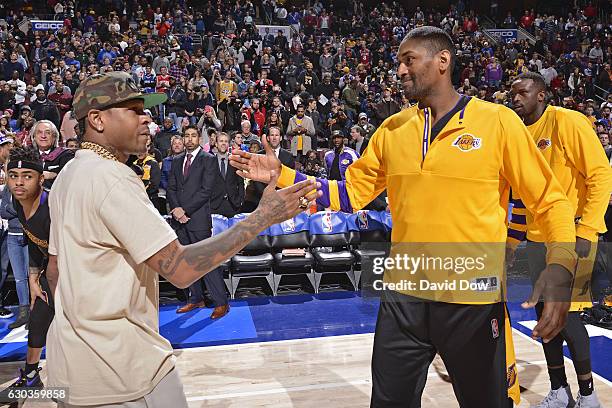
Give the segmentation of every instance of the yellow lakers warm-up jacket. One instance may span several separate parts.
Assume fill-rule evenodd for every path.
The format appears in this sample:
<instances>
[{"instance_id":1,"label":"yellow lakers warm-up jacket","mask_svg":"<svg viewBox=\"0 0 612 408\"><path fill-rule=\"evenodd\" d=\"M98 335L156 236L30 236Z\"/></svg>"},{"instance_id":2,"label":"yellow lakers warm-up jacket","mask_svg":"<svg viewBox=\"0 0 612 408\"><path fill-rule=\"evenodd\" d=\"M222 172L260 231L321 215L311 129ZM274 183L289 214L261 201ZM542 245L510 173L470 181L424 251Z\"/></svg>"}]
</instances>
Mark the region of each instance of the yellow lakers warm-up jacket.
<instances>
[{"instance_id":1,"label":"yellow lakers warm-up jacket","mask_svg":"<svg viewBox=\"0 0 612 408\"><path fill-rule=\"evenodd\" d=\"M571 204L573 213L576 218L575 235L593 242L597 242L599 233L606 232L604 217L612 190L612 171L604 150L589 121L582 113L560 107L548 106L539 120L527 127L538 149L547 161ZM546 228L540 225L530 211L526 209L520 198L520 193L513 191L513 202L512 219L509 226L508 239L509 244L514 247L526 237L531 241L546 242Z\"/></svg>"},{"instance_id":2,"label":"yellow lakers warm-up jacket","mask_svg":"<svg viewBox=\"0 0 612 408\"><path fill-rule=\"evenodd\" d=\"M351 212L364 207L386 188L393 221L392 243L505 243L507 236L507 213L510 187L519 194L528 210L533 214L549 244L548 262L561 264L573 272L576 260L573 209L558 181L554 178L550 167L533 142L531 135L518 116L506 107L471 98L462 110L456 112L431 141L430 109L414 106L390 117L375 132L361 158L348 167L345 182L319 179L324 195L317 200L320 205L336 210ZM282 187L304 180L307 176L283 166L278 184ZM504 268L501 257L498 267Z\"/></svg>"}]
</instances>

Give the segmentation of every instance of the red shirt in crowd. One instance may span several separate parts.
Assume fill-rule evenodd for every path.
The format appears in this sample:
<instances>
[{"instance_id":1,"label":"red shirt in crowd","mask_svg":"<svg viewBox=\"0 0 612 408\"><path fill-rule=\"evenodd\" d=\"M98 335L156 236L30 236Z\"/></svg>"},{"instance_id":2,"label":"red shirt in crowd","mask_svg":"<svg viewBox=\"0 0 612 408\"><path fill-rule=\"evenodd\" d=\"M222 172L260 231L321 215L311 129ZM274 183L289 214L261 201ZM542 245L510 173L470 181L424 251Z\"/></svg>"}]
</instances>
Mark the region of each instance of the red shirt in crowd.
<instances>
[{"instance_id":1,"label":"red shirt in crowd","mask_svg":"<svg viewBox=\"0 0 612 408\"><path fill-rule=\"evenodd\" d=\"M156 78L157 81L156 92L166 92L167 88L171 87L170 86L170 75L168 74L164 75L162 74L158 74Z\"/></svg>"}]
</instances>

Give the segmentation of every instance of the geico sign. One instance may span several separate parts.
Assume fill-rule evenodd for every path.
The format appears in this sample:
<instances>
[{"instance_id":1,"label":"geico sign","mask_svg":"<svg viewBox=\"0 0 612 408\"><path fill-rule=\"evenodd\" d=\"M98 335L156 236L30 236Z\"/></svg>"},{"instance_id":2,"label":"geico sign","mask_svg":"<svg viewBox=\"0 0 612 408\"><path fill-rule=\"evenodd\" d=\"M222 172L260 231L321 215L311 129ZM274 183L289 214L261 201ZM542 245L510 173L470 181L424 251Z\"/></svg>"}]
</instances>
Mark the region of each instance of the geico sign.
<instances>
[{"instance_id":1,"label":"geico sign","mask_svg":"<svg viewBox=\"0 0 612 408\"><path fill-rule=\"evenodd\" d=\"M516 35L516 31L511 30L503 31L499 30L501 31L489 31L489 33L495 36L502 37L515 37Z\"/></svg>"},{"instance_id":2,"label":"geico sign","mask_svg":"<svg viewBox=\"0 0 612 408\"><path fill-rule=\"evenodd\" d=\"M43 20L32 20L32 29L35 30L58 30L62 28L63 26L63 21Z\"/></svg>"}]
</instances>

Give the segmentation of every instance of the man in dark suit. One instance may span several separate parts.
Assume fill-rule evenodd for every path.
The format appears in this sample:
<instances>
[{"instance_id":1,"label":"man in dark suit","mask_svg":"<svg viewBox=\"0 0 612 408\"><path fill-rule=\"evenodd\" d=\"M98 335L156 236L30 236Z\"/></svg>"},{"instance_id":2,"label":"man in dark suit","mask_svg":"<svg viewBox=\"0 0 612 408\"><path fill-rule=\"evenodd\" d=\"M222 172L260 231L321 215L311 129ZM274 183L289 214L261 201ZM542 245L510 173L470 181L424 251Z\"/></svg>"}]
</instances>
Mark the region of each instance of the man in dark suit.
<instances>
[{"instance_id":1,"label":"man in dark suit","mask_svg":"<svg viewBox=\"0 0 612 408\"><path fill-rule=\"evenodd\" d=\"M279 127L271 126L268 131L268 142L283 165L293 169L295 168L295 159L291 152L280 147L281 141L281 131ZM263 183L251 181L246 189L244 204L242 208L241 212L252 212L257 206L260 200L266 185ZM262 150L257 153L265 154L265 150Z\"/></svg>"},{"instance_id":2,"label":"man in dark suit","mask_svg":"<svg viewBox=\"0 0 612 408\"><path fill-rule=\"evenodd\" d=\"M217 134L216 144L217 148L216 156L217 166L213 171L215 181L211 201L211 210L213 214L220 214L226 217L230 218L237 214L243 203L245 195L244 179L236 174L236 169L229 165L229 134L222 132Z\"/></svg>"},{"instance_id":3,"label":"man in dark suit","mask_svg":"<svg viewBox=\"0 0 612 408\"><path fill-rule=\"evenodd\" d=\"M212 226L210 203L211 196L214 189L215 175L217 163L215 157L208 153L204 152L200 146L200 134L196 126L187 126L184 131L183 138L186 151L173 159L168 183L167 198L179 242L183 245L192 244L203 240L211 236ZM223 277L219 269L206 274L203 279L216 306L210 318L216 319L225 315L229 310L228 302L223 281ZM205 306L201 279L191 285L189 289L190 294L188 303L177 310L177 313L185 313Z\"/></svg>"}]
</instances>

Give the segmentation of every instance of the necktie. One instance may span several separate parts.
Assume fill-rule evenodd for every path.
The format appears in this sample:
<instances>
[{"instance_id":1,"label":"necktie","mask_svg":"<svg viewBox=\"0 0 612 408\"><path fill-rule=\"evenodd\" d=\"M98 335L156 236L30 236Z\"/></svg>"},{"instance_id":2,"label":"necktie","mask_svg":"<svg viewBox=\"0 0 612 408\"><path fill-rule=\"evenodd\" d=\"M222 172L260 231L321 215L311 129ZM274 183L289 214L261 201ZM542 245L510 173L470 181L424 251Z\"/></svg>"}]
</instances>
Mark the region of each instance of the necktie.
<instances>
[{"instance_id":1,"label":"necktie","mask_svg":"<svg viewBox=\"0 0 612 408\"><path fill-rule=\"evenodd\" d=\"M188 153L187 156L186 161L184 167L184 171L183 173L184 177L187 177L189 173L190 165L191 167L192 154Z\"/></svg>"},{"instance_id":2,"label":"necktie","mask_svg":"<svg viewBox=\"0 0 612 408\"><path fill-rule=\"evenodd\" d=\"M225 157L221 158L221 173L223 178L225 179L226 175L226 168Z\"/></svg>"}]
</instances>

